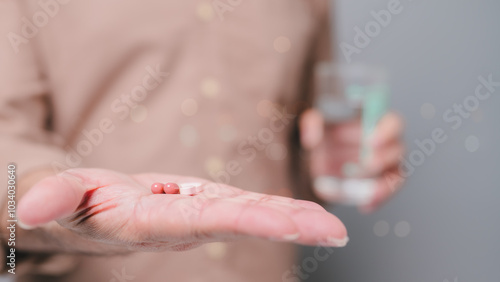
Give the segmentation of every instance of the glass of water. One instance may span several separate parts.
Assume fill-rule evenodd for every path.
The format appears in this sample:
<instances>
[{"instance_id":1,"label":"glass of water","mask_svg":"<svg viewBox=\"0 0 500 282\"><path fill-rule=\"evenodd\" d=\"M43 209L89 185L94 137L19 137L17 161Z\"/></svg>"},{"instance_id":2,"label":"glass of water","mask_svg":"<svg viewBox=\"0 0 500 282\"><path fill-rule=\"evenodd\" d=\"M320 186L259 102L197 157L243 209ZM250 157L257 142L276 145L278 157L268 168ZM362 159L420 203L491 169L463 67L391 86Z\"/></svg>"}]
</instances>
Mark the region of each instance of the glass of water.
<instances>
[{"instance_id":1,"label":"glass of water","mask_svg":"<svg viewBox=\"0 0 500 282\"><path fill-rule=\"evenodd\" d=\"M324 62L317 65L315 69L315 85L317 94L314 106L321 114L325 123L325 128L321 148L316 152L323 161L323 169L314 176L314 186L317 192L333 202L343 204L360 206L368 203L373 197L375 186L374 179L363 177L366 162L370 155L369 139L380 119L387 111L389 96L388 80L386 71L380 68L363 65L347 65ZM352 152L344 152L336 146L334 136L335 128L347 125L351 128L359 128L358 137L360 146Z\"/></svg>"}]
</instances>

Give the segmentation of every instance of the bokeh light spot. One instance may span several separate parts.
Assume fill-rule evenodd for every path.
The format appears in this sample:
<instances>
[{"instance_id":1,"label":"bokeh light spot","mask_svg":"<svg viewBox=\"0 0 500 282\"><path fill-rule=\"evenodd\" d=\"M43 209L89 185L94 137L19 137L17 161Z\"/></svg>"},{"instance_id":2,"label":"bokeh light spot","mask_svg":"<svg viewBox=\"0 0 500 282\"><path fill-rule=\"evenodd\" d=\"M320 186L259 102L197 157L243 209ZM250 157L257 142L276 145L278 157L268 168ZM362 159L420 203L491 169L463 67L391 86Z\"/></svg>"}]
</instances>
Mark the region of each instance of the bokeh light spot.
<instances>
[{"instance_id":1,"label":"bokeh light spot","mask_svg":"<svg viewBox=\"0 0 500 282\"><path fill-rule=\"evenodd\" d=\"M473 135L471 135L467 137L465 141L465 148L470 152L474 152L478 150L480 146L480 142L478 137Z\"/></svg>"},{"instance_id":2,"label":"bokeh light spot","mask_svg":"<svg viewBox=\"0 0 500 282\"><path fill-rule=\"evenodd\" d=\"M376 236L381 237L387 236L390 230L389 224L385 221L379 221L377 222L376 222L373 229Z\"/></svg>"},{"instance_id":3,"label":"bokeh light spot","mask_svg":"<svg viewBox=\"0 0 500 282\"><path fill-rule=\"evenodd\" d=\"M436 111L435 106L429 103L425 103L421 106L420 111L420 113L423 118L426 119L430 120L430 119L434 118Z\"/></svg>"},{"instance_id":4,"label":"bokeh light spot","mask_svg":"<svg viewBox=\"0 0 500 282\"><path fill-rule=\"evenodd\" d=\"M215 98L219 95L220 91L220 85L218 81L213 78L209 77L204 79L203 79L200 86L202 94L207 98Z\"/></svg>"},{"instance_id":5,"label":"bokeh light spot","mask_svg":"<svg viewBox=\"0 0 500 282\"><path fill-rule=\"evenodd\" d=\"M192 116L196 114L198 110L198 103L193 99L187 99L181 103L181 110L184 115L188 116Z\"/></svg>"},{"instance_id":6,"label":"bokeh light spot","mask_svg":"<svg viewBox=\"0 0 500 282\"><path fill-rule=\"evenodd\" d=\"M288 52L291 48L291 42L289 38L284 36L278 36L274 41L273 45L275 50L279 53L284 53Z\"/></svg>"},{"instance_id":7,"label":"bokeh light spot","mask_svg":"<svg viewBox=\"0 0 500 282\"><path fill-rule=\"evenodd\" d=\"M268 145L266 149L266 154L269 159L274 160L281 160L285 159L288 153L288 151L286 147L282 144L278 143L271 143L273 144Z\"/></svg>"},{"instance_id":8,"label":"bokeh light spot","mask_svg":"<svg viewBox=\"0 0 500 282\"><path fill-rule=\"evenodd\" d=\"M181 128L179 136L180 140L180 141L184 146L189 147L193 147L197 145L198 144L198 140L199 138L197 130L191 125L186 125Z\"/></svg>"},{"instance_id":9,"label":"bokeh light spot","mask_svg":"<svg viewBox=\"0 0 500 282\"><path fill-rule=\"evenodd\" d=\"M202 1L204 2L199 3L196 9L196 13L199 19L203 20L204 21L211 21L214 17L214 11L210 2L206 1Z\"/></svg>"},{"instance_id":10,"label":"bokeh light spot","mask_svg":"<svg viewBox=\"0 0 500 282\"><path fill-rule=\"evenodd\" d=\"M394 230L395 235L401 238L407 237L409 235L410 231L410 225L409 223L405 221L400 221L402 222L399 222L395 225Z\"/></svg>"},{"instance_id":11,"label":"bokeh light spot","mask_svg":"<svg viewBox=\"0 0 500 282\"><path fill-rule=\"evenodd\" d=\"M217 259L221 259L225 257L227 252L227 247L226 243L218 242L213 242L215 243L210 243L205 245L205 249L209 258L217 260Z\"/></svg>"}]
</instances>

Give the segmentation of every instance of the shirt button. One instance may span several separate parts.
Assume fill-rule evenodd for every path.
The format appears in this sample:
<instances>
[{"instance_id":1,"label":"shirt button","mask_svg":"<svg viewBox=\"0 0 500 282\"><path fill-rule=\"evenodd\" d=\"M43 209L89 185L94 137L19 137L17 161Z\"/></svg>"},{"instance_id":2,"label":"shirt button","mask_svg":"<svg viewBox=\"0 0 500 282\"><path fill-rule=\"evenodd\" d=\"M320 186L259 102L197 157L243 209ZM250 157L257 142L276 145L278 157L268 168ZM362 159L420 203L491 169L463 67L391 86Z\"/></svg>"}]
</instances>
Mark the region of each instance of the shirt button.
<instances>
[{"instance_id":1,"label":"shirt button","mask_svg":"<svg viewBox=\"0 0 500 282\"><path fill-rule=\"evenodd\" d=\"M214 11L210 2L205 1L201 1L197 6L196 10L196 14L199 19L203 21L208 22L212 21L214 17Z\"/></svg>"},{"instance_id":2,"label":"shirt button","mask_svg":"<svg viewBox=\"0 0 500 282\"><path fill-rule=\"evenodd\" d=\"M213 243L209 243L204 246L207 254L210 259L218 260L223 258L226 256L227 252L227 245L224 243L219 242L215 242Z\"/></svg>"}]
</instances>

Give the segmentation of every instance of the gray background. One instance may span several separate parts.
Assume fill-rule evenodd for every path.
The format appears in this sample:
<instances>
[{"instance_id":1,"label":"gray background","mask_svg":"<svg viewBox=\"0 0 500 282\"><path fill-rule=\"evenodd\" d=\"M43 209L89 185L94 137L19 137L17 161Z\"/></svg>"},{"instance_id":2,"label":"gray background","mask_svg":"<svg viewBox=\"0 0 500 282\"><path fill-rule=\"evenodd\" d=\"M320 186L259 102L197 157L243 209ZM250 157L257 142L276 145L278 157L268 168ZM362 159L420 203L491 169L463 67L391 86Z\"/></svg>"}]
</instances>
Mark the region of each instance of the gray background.
<instances>
[{"instance_id":1,"label":"gray background","mask_svg":"<svg viewBox=\"0 0 500 282\"><path fill-rule=\"evenodd\" d=\"M449 139L439 146L408 179L403 191L376 214L365 216L350 208L335 208L331 211L346 223L351 241L346 248L336 250L330 259L320 263L320 268L304 281L365 281L386 282L500 281L500 151L498 147L500 143L500 86L488 100L481 102L479 109L455 131L441 117L445 111L474 93L480 75L485 76L493 74L494 80L500 81L500 1L495 0L469 1L450 0L432 1L401 0L403 11L392 18L391 23L381 31L361 53L352 56L354 62L386 65L392 77L392 108L404 116L407 126L405 137L409 152L417 148L413 140L429 138L433 129L440 127L447 133ZM353 43L354 26L364 27L372 18L370 12L385 9L389 0L336 0L336 35L338 42ZM409 223L410 231L407 236L397 236L394 227L401 221ZM390 230L386 236L376 236L374 226L381 221L388 223ZM474 144L466 145L466 140L479 140L477 151L470 152ZM436 112L424 110L422 115L422 104L430 103ZM311 249L305 249L305 257L312 256ZM347 62L343 56L339 54L340 62Z\"/></svg>"}]
</instances>

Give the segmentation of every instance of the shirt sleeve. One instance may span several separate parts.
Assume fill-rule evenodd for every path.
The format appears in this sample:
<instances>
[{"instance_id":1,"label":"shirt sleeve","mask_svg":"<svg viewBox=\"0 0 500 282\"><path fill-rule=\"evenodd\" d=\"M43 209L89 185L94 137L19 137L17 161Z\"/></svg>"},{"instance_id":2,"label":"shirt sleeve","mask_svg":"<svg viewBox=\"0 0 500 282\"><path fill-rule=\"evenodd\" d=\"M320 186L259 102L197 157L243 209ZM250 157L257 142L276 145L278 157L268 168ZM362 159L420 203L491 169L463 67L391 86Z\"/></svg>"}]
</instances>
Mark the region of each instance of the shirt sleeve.
<instances>
[{"instance_id":1,"label":"shirt sleeve","mask_svg":"<svg viewBox=\"0 0 500 282\"><path fill-rule=\"evenodd\" d=\"M3 273L7 270L4 252L7 248L6 239L9 235L6 227L8 214L7 209L7 168L10 163L16 163L16 180L38 168L50 166L55 161L59 162L65 158L64 150L54 144L50 129L50 102L47 83L38 64L34 46L37 33L25 24L32 16L24 15L22 7L24 1L0 0L0 162L4 171L0 172L1 187L0 192L0 242L2 246L0 250L0 269ZM23 256L18 256L16 263L16 270L27 268L20 261ZM30 258L33 255L26 253ZM15 191L18 196L20 191ZM17 203L19 198L15 197Z\"/></svg>"}]
</instances>

